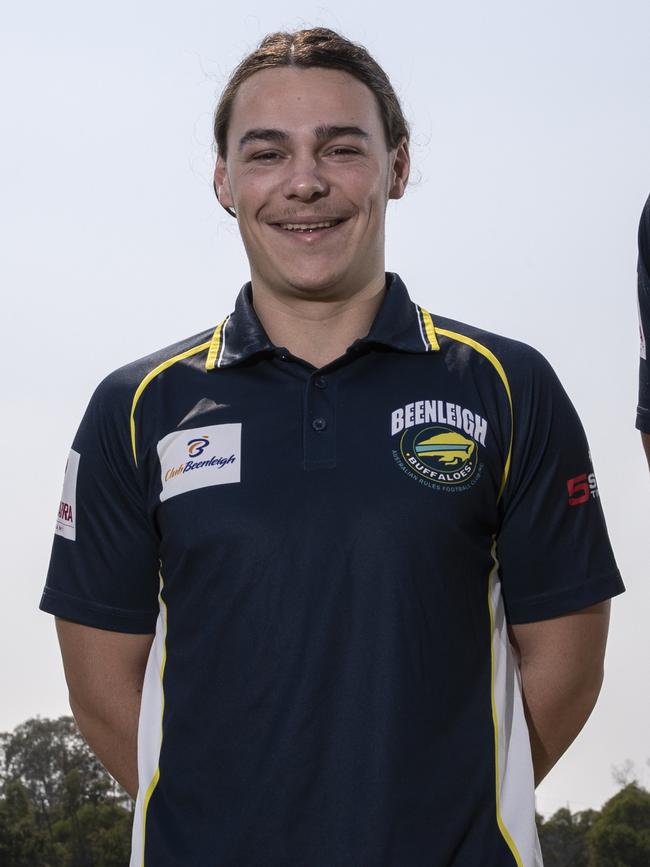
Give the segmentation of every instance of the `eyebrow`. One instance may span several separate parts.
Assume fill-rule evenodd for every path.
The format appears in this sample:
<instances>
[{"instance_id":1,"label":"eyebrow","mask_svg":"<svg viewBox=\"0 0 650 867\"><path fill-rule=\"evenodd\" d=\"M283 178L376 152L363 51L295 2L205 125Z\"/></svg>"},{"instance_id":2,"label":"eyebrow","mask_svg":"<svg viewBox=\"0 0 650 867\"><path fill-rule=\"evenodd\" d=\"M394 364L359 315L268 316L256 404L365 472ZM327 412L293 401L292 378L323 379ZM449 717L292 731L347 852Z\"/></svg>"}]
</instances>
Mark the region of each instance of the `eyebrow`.
<instances>
[{"instance_id":1,"label":"eyebrow","mask_svg":"<svg viewBox=\"0 0 650 867\"><path fill-rule=\"evenodd\" d=\"M246 144L255 141L261 141L281 143L285 143L290 139L290 135L286 130L270 128L257 128L248 130L240 139L238 148L240 152ZM346 126L336 125L320 125L314 129L314 134L318 141L322 141L341 136L352 136L366 140L371 138L370 134L359 127L351 125Z\"/></svg>"}]
</instances>

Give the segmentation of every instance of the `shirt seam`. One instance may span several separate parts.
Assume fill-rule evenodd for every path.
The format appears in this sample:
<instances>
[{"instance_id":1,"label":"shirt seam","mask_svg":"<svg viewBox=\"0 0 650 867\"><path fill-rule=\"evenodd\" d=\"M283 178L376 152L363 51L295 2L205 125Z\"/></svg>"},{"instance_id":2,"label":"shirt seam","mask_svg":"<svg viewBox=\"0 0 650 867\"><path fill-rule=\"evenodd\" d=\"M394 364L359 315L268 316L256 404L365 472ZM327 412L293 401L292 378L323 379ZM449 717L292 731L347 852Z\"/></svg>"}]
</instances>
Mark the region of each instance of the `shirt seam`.
<instances>
[{"instance_id":1,"label":"shirt seam","mask_svg":"<svg viewBox=\"0 0 650 867\"><path fill-rule=\"evenodd\" d=\"M144 616L158 616L158 609L125 609L107 605L78 597L60 590L52 588L46 585L43 594L43 601L47 597L51 597L54 601L58 598L64 601L69 600L77 604L80 608L101 613L107 612L114 616L126 619L140 619Z\"/></svg>"},{"instance_id":2,"label":"shirt seam","mask_svg":"<svg viewBox=\"0 0 650 867\"><path fill-rule=\"evenodd\" d=\"M520 600L510 600L507 596L507 590L504 582L504 597L506 605L510 610L515 609L518 613L526 615L527 610L543 608L547 603L559 601L580 595L581 591L587 590L597 594L600 588L613 587L615 583L622 584L622 577L619 569L604 573L596 579L590 578L572 587L559 592L538 594L531 597L525 597Z\"/></svg>"}]
</instances>

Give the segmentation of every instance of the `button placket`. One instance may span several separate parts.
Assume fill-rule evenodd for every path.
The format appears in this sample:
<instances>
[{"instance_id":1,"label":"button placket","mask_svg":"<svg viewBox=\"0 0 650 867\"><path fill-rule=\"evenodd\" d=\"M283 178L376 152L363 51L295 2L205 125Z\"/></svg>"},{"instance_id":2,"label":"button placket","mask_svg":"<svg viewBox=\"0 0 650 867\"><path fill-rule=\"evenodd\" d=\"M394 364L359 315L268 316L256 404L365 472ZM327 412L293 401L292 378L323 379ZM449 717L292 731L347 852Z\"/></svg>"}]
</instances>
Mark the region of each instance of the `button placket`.
<instances>
[{"instance_id":1,"label":"button placket","mask_svg":"<svg viewBox=\"0 0 650 867\"><path fill-rule=\"evenodd\" d=\"M334 467L336 463L336 427L335 423L336 405L336 381L332 374L325 376L319 373L313 373L305 383L304 417L303 430L304 454L304 469L322 469Z\"/></svg>"}]
</instances>

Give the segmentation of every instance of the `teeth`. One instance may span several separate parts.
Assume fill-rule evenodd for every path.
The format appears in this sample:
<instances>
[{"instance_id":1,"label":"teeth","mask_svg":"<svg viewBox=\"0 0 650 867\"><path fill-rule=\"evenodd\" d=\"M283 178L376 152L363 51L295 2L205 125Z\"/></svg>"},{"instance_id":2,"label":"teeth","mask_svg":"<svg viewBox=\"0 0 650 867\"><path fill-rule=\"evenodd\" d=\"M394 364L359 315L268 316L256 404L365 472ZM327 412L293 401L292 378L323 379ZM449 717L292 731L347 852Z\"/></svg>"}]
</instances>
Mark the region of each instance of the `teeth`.
<instances>
[{"instance_id":1,"label":"teeth","mask_svg":"<svg viewBox=\"0 0 650 867\"><path fill-rule=\"evenodd\" d=\"M328 228L337 224L337 220L318 223L302 224L291 224L289 223L279 224L281 228L292 231L310 231L319 228Z\"/></svg>"}]
</instances>

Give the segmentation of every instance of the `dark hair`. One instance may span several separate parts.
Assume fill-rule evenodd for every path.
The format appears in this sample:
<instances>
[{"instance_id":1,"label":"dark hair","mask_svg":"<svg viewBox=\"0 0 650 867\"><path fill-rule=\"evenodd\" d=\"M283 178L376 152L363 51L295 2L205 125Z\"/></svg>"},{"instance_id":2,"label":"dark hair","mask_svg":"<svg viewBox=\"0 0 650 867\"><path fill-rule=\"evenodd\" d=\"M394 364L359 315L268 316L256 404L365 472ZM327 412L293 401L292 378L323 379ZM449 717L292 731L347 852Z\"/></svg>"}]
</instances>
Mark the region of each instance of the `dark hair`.
<instances>
[{"instance_id":1,"label":"dark hair","mask_svg":"<svg viewBox=\"0 0 650 867\"><path fill-rule=\"evenodd\" d=\"M410 129L393 88L385 72L363 46L354 43L332 30L325 28L314 28L288 32L278 32L267 35L255 50L242 60L231 75L217 105L214 120L214 135L218 155L225 159L227 154L227 135L234 99L241 84L254 73L267 68L293 66L301 68L318 67L337 69L347 72L365 84L374 94L377 100L389 149L395 148L403 136L409 141Z\"/></svg>"}]
</instances>

